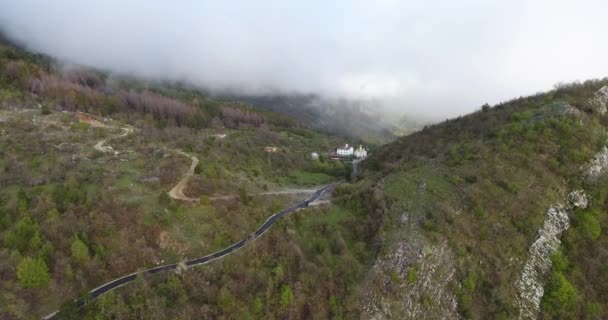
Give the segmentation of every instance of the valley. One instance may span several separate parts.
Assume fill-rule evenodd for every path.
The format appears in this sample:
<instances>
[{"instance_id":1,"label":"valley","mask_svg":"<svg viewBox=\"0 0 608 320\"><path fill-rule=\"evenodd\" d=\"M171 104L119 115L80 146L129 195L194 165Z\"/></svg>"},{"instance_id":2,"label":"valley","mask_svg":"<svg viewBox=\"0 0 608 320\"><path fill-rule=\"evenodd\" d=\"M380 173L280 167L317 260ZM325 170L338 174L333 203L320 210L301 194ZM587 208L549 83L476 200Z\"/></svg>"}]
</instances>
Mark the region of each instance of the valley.
<instances>
[{"instance_id":1,"label":"valley","mask_svg":"<svg viewBox=\"0 0 608 320\"><path fill-rule=\"evenodd\" d=\"M608 78L561 84L551 90L490 105L486 103L469 114L426 125L406 117L385 120L360 100L323 99L311 94L212 94L187 84L126 76L83 66L66 66L59 60L15 46L0 36L0 307L0 319L572 319L604 319L608 313L608 175Z\"/></svg>"}]
</instances>

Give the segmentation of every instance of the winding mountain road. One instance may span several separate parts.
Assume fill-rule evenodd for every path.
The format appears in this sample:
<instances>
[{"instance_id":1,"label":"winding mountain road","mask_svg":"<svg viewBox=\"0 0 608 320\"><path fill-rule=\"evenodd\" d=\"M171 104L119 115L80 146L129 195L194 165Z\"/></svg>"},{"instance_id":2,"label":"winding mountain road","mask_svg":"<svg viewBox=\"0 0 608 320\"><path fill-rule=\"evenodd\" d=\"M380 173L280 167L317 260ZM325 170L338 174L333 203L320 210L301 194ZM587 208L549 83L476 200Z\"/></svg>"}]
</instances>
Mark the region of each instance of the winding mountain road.
<instances>
[{"instance_id":1,"label":"winding mountain road","mask_svg":"<svg viewBox=\"0 0 608 320\"><path fill-rule=\"evenodd\" d=\"M303 201L286 208L272 215L254 232L247 237L217 252L198 258L186 261L187 262L160 266L137 272L118 278L102 285L92 290L84 297L82 297L75 301L78 308L82 307L89 301L98 297L110 291L120 287L133 281L139 276L151 275L162 272L173 271L177 271L185 266L187 268L206 264L224 257L233 253L260 237L274 224L282 217L292 212L305 208L311 203L316 201L326 192L335 185L331 184L320 188L313 193L310 197ZM42 318L46 320L51 319L56 319L59 315L59 311L56 311Z\"/></svg>"}]
</instances>

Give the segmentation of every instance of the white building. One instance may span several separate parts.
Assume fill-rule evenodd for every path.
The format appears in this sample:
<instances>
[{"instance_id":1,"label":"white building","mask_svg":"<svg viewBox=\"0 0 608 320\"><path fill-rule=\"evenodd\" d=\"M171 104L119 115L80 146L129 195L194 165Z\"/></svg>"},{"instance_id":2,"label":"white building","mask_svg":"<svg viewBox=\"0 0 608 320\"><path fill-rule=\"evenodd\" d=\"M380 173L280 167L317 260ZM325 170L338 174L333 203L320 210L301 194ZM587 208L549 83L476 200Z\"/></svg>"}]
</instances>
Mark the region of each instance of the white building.
<instances>
[{"instance_id":1,"label":"white building","mask_svg":"<svg viewBox=\"0 0 608 320\"><path fill-rule=\"evenodd\" d=\"M344 157L348 157L353 155L354 153L354 149L353 147L348 145L349 144L345 144L345 146L337 149L337 152L338 156Z\"/></svg>"},{"instance_id":2,"label":"white building","mask_svg":"<svg viewBox=\"0 0 608 320\"><path fill-rule=\"evenodd\" d=\"M367 151L361 144L354 152L354 156L359 159L363 159L367 157Z\"/></svg>"}]
</instances>

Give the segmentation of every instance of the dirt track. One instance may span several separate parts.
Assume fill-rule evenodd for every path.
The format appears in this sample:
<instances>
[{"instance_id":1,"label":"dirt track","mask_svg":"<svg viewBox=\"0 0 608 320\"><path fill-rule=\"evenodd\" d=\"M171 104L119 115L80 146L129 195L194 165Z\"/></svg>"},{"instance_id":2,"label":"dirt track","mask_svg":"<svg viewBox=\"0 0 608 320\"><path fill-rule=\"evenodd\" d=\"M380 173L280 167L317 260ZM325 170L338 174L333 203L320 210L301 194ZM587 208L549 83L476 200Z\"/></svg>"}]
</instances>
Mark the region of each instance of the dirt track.
<instances>
[{"instance_id":1,"label":"dirt track","mask_svg":"<svg viewBox=\"0 0 608 320\"><path fill-rule=\"evenodd\" d=\"M192 198L188 197L184 194L184 190L190 177L193 176L195 168L199 162L198 158L187 154L181 151L177 151L182 155L189 157L192 161L191 165L190 165L189 169L179 182L167 193L172 198L177 200L190 201L199 201L199 198Z\"/></svg>"},{"instance_id":2,"label":"dirt track","mask_svg":"<svg viewBox=\"0 0 608 320\"><path fill-rule=\"evenodd\" d=\"M124 130L123 131L123 133L119 135L102 140L95 144L94 148L97 150L105 153L113 151L113 148L110 146L105 146L105 143L110 140L124 137L133 132L133 128L124 127L120 129Z\"/></svg>"}]
</instances>

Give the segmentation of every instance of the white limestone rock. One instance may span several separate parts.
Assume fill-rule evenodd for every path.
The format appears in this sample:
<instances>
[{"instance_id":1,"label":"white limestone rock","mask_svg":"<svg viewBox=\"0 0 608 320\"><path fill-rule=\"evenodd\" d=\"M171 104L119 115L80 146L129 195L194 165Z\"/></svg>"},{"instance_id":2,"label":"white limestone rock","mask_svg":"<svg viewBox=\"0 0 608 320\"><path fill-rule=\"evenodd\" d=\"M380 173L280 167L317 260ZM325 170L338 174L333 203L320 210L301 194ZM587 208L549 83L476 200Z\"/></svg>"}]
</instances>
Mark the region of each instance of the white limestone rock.
<instances>
[{"instance_id":1,"label":"white limestone rock","mask_svg":"<svg viewBox=\"0 0 608 320\"><path fill-rule=\"evenodd\" d=\"M592 182L597 180L605 171L608 166L608 149L605 145L601 151L596 154L590 164L588 164L584 170L584 174L585 178Z\"/></svg>"},{"instance_id":2,"label":"white limestone rock","mask_svg":"<svg viewBox=\"0 0 608 320\"><path fill-rule=\"evenodd\" d=\"M518 303L520 310L520 319L536 319L539 309L540 303L544 293L545 278L550 270L552 263L549 257L558 250L561 243L559 236L570 227L570 220L566 209L558 205L550 208L547 212L545 221L543 226L539 231L538 236L536 240L529 249L530 255L519 278L515 284L518 295Z\"/></svg>"},{"instance_id":3,"label":"white limestone rock","mask_svg":"<svg viewBox=\"0 0 608 320\"><path fill-rule=\"evenodd\" d=\"M590 101L593 107L593 111L599 113L597 114L603 115L607 113L608 109L608 86L604 86L595 93L595 95Z\"/></svg>"},{"instance_id":4,"label":"white limestone rock","mask_svg":"<svg viewBox=\"0 0 608 320\"><path fill-rule=\"evenodd\" d=\"M586 195L583 190L578 190L571 192L568 196L568 201L570 208L580 208L585 209L588 205L588 199Z\"/></svg>"}]
</instances>

